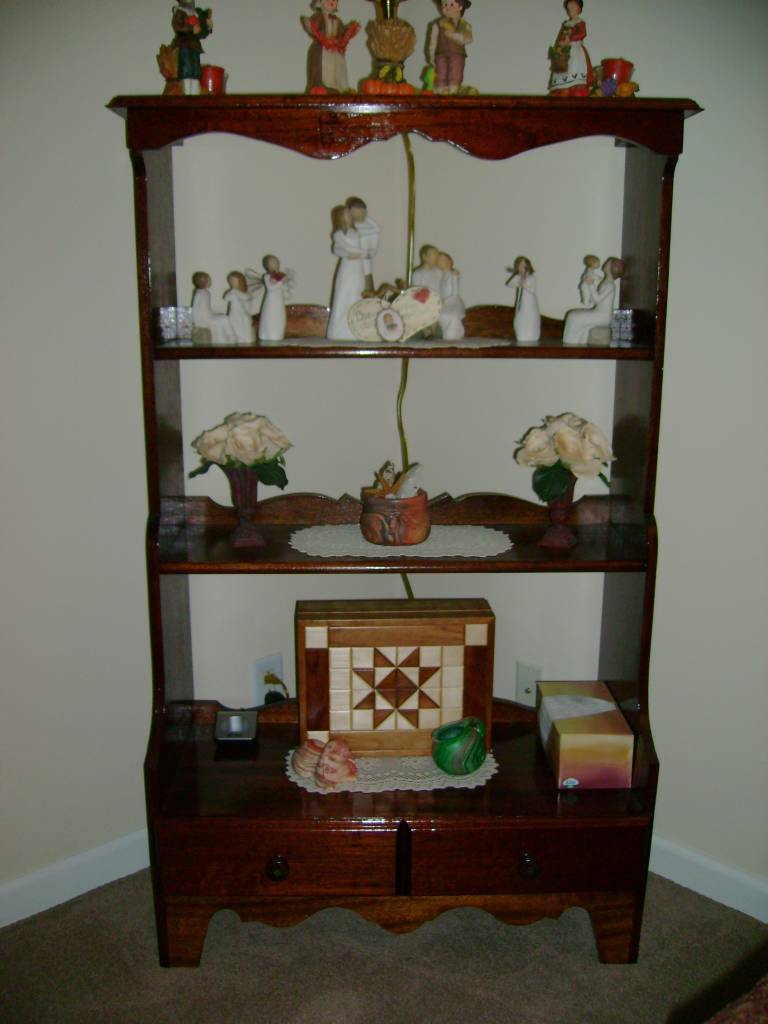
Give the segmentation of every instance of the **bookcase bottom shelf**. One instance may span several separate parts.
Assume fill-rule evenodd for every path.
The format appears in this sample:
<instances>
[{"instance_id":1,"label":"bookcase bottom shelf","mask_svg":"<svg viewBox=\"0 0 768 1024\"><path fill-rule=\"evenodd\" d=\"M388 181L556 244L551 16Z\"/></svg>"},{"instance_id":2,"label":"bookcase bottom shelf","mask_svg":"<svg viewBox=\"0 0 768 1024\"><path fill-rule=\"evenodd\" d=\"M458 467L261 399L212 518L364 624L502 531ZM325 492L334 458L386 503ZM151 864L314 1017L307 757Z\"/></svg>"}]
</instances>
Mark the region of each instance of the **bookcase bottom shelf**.
<instances>
[{"instance_id":1,"label":"bookcase bottom shelf","mask_svg":"<svg viewBox=\"0 0 768 1024\"><path fill-rule=\"evenodd\" d=\"M162 962L168 966L198 964L208 923L217 909L234 909L243 919L290 926L325 907L347 907L393 931L407 931L454 907L479 907L510 923L521 924L559 915L572 906L590 912L602 961L624 963L636 960L655 795L655 760L637 771L648 783L626 791L558 791L537 739L532 711L496 700L492 746L500 767L497 775L481 789L313 795L291 783L285 774L285 756L298 740L293 700L269 710L255 743L235 750L215 744L210 727L219 704L198 702L169 707L166 735L153 737L147 764L155 889ZM637 749L653 751L648 731L636 723L645 741Z\"/></svg>"}]
</instances>

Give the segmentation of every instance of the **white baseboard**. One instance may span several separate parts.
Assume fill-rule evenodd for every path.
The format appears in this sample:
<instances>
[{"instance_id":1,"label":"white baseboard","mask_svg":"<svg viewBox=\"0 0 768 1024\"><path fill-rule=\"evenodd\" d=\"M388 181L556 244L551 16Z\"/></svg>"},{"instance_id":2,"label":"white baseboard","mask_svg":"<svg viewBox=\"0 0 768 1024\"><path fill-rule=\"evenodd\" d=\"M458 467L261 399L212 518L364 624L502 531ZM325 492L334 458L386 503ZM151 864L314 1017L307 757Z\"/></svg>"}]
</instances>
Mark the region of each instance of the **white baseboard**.
<instances>
[{"instance_id":1,"label":"white baseboard","mask_svg":"<svg viewBox=\"0 0 768 1024\"><path fill-rule=\"evenodd\" d=\"M65 902L93 889L148 867L148 847L146 830L134 833L12 881L0 885L0 927L7 925ZM686 847L660 837L654 837L650 862L651 871L768 924L768 879L735 869Z\"/></svg>"},{"instance_id":2,"label":"white baseboard","mask_svg":"<svg viewBox=\"0 0 768 1024\"><path fill-rule=\"evenodd\" d=\"M683 845L655 836L652 842L650 865L651 871L724 905L742 912L768 924L768 878L733 868Z\"/></svg>"},{"instance_id":3,"label":"white baseboard","mask_svg":"<svg viewBox=\"0 0 768 1024\"><path fill-rule=\"evenodd\" d=\"M35 914L67 901L93 889L144 869L149 865L147 830L141 830L96 848L52 864L42 869L0 885L0 926L4 926Z\"/></svg>"}]
</instances>

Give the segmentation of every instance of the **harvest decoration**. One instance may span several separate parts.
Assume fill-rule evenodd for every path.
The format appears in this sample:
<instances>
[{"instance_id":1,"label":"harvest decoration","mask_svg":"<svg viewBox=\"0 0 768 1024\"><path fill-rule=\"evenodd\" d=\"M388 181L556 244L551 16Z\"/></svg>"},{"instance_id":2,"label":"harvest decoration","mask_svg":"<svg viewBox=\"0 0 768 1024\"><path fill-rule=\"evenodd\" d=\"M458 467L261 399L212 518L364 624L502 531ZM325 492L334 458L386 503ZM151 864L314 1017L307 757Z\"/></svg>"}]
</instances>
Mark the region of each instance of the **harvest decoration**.
<instances>
[{"instance_id":1,"label":"harvest decoration","mask_svg":"<svg viewBox=\"0 0 768 1024\"><path fill-rule=\"evenodd\" d=\"M416 32L410 24L398 17L398 7L401 0L368 0L375 3L377 18L366 25L369 49L374 59L372 75L360 84L361 91L366 94L411 94L417 92L414 87L405 82L404 71L404 62L414 50L416 43Z\"/></svg>"}]
</instances>

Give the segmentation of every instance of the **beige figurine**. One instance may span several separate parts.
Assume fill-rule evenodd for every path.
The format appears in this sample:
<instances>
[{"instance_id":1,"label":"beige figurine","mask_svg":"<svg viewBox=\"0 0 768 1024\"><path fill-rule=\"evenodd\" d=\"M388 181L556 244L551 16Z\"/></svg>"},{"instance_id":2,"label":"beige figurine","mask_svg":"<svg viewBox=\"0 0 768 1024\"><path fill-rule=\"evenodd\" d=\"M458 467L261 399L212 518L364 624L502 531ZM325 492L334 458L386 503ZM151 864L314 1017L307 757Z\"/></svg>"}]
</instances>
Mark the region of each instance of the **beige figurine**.
<instances>
[{"instance_id":1,"label":"beige figurine","mask_svg":"<svg viewBox=\"0 0 768 1024\"><path fill-rule=\"evenodd\" d=\"M227 315L238 344L251 344L254 340L252 310L253 300L252 295L249 291L245 275L238 271L228 273L227 280L229 288L223 295L228 304Z\"/></svg>"},{"instance_id":2,"label":"beige figurine","mask_svg":"<svg viewBox=\"0 0 768 1024\"><path fill-rule=\"evenodd\" d=\"M585 345L589 342L600 344L611 343L611 323L615 302L617 283L623 275L625 267L624 261L618 258L609 258L603 266L604 276L594 293L594 302L591 308L570 310L565 316L563 343L567 345Z\"/></svg>"},{"instance_id":3,"label":"beige figurine","mask_svg":"<svg viewBox=\"0 0 768 1024\"><path fill-rule=\"evenodd\" d=\"M461 340L465 337L464 324L465 306L459 292L460 284L460 273L454 266L453 259L448 253L440 252L437 259L437 266L442 275L440 292L442 301L442 309L439 319L439 323L443 338L447 340Z\"/></svg>"},{"instance_id":4,"label":"beige figurine","mask_svg":"<svg viewBox=\"0 0 768 1024\"><path fill-rule=\"evenodd\" d=\"M422 287L426 287L440 295L443 272L437 265L440 250L434 245L425 243L420 250L420 263L414 270L412 276L412 285Z\"/></svg>"},{"instance_id":5,"label":"beige figurine","mask_svg":"<svg viewBox=\"0 0 768 1024\"><path fill-rule=\"evenodd\" d=\"M193 334L193 341L201 344L210 343L214 345L236 344L237 339L233 327L226 313L215 313L212 308L210 291L211 285L211 277L207 272L198 271L193 274L192 280L194 288L192 302Z\"/></svg>"}]
</instances>

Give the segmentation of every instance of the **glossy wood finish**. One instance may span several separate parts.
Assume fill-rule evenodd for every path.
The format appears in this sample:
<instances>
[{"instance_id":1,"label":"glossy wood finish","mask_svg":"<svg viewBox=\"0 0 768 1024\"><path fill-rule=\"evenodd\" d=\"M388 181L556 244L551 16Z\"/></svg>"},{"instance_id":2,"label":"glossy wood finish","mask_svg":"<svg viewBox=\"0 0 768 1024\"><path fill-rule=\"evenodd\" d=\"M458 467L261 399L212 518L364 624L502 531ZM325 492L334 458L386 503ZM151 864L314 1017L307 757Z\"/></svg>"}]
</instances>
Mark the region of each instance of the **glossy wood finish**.
<instances>
[{"instance_id":1,"label":"glossy wood finish","mask_svg":"<svg viewBox=\"0 0 768 1024\"><path fill-rule=\"evenodd\" d=\"M207 132L227 132L280 145L312 157L327 159L346 155L371 142L386 140L404 132L412 132L434 142L447 142L478 158L504 159L535 148L587 136L602 135L643 146L660 153L677 154L683 149L683 118L701 109L690 100L636 99L628 101L528 96L430 97L423 96L379 98L263 94L216 97L117 96L108 106L126 117L126 138L129 149L157 149Z\"/></svg>"},{"instance_id":2,"label":"glossy wood finish","mask_svg":"<svg viewBox=\"0 0 768 1024\"><path fill-rule=\"evenodd\" d=\"M252 345L230 346L194 345L190 342L157 341L155 356L157 360L300 358L463 358L595 359L643 361L654 360L653 324L632 343L613 343L609 345L565 346L562 340L563 322L542 316L542 335L539 344L517 343L513 330L514 307L501 305L470 306L464 319L466 338L459 342L421 341L394 343L331 342L325 336L329 312L326 306L290 305L287 309L286 338L281 342L259 342Z\"/></svg>"},{"instance_id":3,"label":"glossy wood finish","mask_svg":"<svg viewBox=\"0 0 768 1024\"><path fill-rule=\"evenodd\" d=\"M124 116L133 167L149 509L147 548L153 664L153 719L145 770L158 940L163 964L196 964L211 914L224 905L246 918L285 926L327 906L347 906L395 931L408 930L454 906L478 906L511 923L526 923L579 905L591 914L601 959L628 963L637 955L658 772L648 716L648 678L657 548L653 510L663 368L674 168L682 147L684 119L700 109L691 100L598 100L519 96L363 98L259 95L191 98L117 97L109 106ZM322 159L341 157L371 143L409 132L492 161L571 139L608 135L626 147L622 253L628 261L621 303L636 309L637 341L629 346L563 347L561 322L545 317L539 346L516 343L510 306L473 306L467 316L468 339L457 345L345 345L324 340L328 311L323 306L291 306L286 343L219 348L160 343L154 328L158 306L177 304L170 146L206 132L229 132ZM510 702L494 700L492 745L501 771L481 790L315 796L292 785L284 774L285 756L298 738L295 700L261 710L258 742L242 747L219 747L212 738L217 704L193 701L188 581L196 573L408 572L599 572L605 575L599 669L636 734L632 790L559 792L539 745L533 713ZM246 554L231 547L234 512L207 499L184 497L179 363L188 360L299 358L402 358L597 360L615 362L614 468L610 496L576 503L571 520L580 542L571 552L548 552L535 544L547 524L544 506L503 495L437 496L429 511L436 524L476 523L506 530L516 546L492 559L311 559L288 546L291 533L308 524L357 522L361 504L353 497L289 494L261 501L256 517L268 541L264 550Z\"/></svg>"},{"instance_id":4,"label":"glossy wood finish","mask_svg":"<svg viewBox=\"0 0 768 1024\"><path fill-rule=\"evenodd\" d=\"M547 527L547 508L505 495L472 495L456 500L444 495L429 503L432 525L482 524L505 532L514 546L493 557L418 557L418 553L402 556L318 558L301 553L291 546L290 538L301 527L317 524L358 523L361 511L361 503L347 495L337 501L320 495L287 495L264 501L255 520L267 542L264 547L245 551L234 547L230 538L236 522L234 511L204 498L164 499L159 524L150 526L149 539L160 573L341 572L455 572L502 571L545 572L558 571L643 572L648 564L649 523L632 521L630 506L598 498L577 502L571 520L579 540L576 547L566 551L539 548L537 543Z\"/></svg>"},{"instance_id":5,"label":"glossy wood finish","mask_svg":"<svg viewBox=\"0 0 768 1024\"><path fill-rule=\"evenodd\" d=\"M481 790L313 795L289 783L283 770L287 753L299 741L296 723L270 724L260 720L258 741L242 751L216 746L211 729L217 705L208 703L172 707L166 747L182 750L164 773L155 832L164 900L168 908L165 956L170 963L197 963L209 916L222 907L235 908L245 919L291 924L325 906L349 906L392 930L405 931L453 906L482 906L506 920L521 922L558 914L571 905L585 906L593 916L601 956L608 961L630 958L637 921L638 894L643 888L653 800L648 788L614 791L558 792L537 739L532 712L495 701L493 748L501 769ZM271 870L277 857L285 864L277 878ZM293 700L281 711L296 713ZM267 707L263 719L276 713Z\"/></svg>"}]
</instances>

